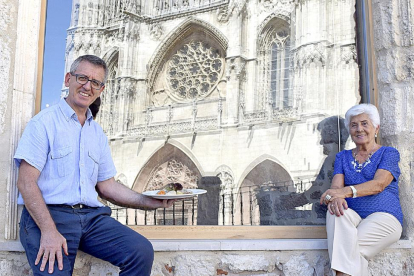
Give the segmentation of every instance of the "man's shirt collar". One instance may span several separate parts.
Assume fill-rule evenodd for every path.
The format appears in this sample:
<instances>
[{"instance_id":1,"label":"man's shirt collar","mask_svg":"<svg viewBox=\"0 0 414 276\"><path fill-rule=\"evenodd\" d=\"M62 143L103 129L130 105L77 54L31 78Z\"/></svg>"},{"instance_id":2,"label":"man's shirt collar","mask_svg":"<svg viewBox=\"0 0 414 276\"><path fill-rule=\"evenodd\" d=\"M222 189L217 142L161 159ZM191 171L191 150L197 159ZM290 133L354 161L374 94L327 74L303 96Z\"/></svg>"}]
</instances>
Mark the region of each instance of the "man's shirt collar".
<instances>
[{"instance_id":1,"label":"man's shirt collar","mask_svg":"<svg viewBox=\"0 0 414 276\"><path fill-rule=\"evenodd\" d=\"M74 115L76 115L75 111L71 108L69 104L67 103L65 98L62 98L59 102L59 106L61 111L65 117L65 118L68 122ZM90 123L93 119L92 114L89 108L87 110L86 116L86 120Z\"/></svg>"}]
</instances>

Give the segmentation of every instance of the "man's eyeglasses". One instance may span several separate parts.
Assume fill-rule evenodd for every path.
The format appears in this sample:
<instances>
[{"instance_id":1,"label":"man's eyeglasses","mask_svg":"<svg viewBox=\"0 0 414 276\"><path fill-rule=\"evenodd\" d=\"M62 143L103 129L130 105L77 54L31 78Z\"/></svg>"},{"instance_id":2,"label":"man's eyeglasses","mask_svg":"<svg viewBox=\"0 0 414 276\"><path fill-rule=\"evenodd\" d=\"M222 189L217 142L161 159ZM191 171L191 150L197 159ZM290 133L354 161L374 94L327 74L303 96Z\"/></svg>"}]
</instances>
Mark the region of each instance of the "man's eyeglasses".
<instances>
[{"instance_id":1,"label":"man's eyeglasses","mask_svg":"<svg viewBox=\"0 0 414 276\"><path fill-rule=\"evenodd\" d=\"M71 75L76 77L76 82L80 84L85 85L89 80L92 88L97 90L101 89L104 85L105 84L99 81L94 79L90 79L86 76L81 74L75 74L71 73Z\"/></svg>"}]
</instances>

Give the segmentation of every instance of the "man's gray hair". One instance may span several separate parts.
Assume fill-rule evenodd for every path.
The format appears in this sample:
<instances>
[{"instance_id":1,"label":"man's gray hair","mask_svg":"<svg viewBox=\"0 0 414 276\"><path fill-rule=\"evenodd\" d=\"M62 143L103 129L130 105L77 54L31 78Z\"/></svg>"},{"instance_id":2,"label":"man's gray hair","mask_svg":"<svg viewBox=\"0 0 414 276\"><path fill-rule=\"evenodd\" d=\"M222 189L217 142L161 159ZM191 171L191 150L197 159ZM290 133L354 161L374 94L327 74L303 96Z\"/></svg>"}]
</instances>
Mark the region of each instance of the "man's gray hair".
<instances>
[{"instance_id":1,"label":"man's gray hair","mask_svg":"<svg viewBox=\"0 0 414 276\"><path fill-rule=\"evenodd\" d=\"M96 66L102 67L103 68L105 72L105 76L103 82L104 83L106 82L108 74L108 69L106 64L105 61L98 57L94 55L82 55L84 56L79 56L72 64L70 68L70 73L74 74L76 71L78 67L81 62L86 61Z\"/></svg>"},{"instance_id":2,"label":"man's gray hair","mask_svg":"<svg viewBox=\"0 0 414 276\"><path fill-rule=\"evenodd\" d=\"M380 125L380 118L378 110L375 105L369 104L360 104L352 107L346 112L345 117L345 126L349 133L349 129L351 118L358 115L363 114L367 114L370 119L370 120L374 127L375 128Z\"/></svg>"}]
</instances>

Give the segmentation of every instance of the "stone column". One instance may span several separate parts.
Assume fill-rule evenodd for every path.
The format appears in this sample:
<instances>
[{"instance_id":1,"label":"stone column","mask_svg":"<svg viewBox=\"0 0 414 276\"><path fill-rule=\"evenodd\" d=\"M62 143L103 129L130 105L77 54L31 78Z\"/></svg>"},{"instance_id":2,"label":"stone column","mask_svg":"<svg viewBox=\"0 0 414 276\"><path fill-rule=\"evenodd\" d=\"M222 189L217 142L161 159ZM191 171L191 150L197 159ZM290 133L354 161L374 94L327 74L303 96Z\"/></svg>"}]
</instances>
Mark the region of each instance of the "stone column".
<instances>
[{"instance_id":1,"label":"stone column","mask_svg":"<svg viewBox=\"0 0 414 276\"><path fill-rule=\"evenodd\" d=\"M1 152L2 158L0 162L1 170L8 176L3 180L5 184L0 184L0 193L1 197L5 203L0 209L3 216L1 221L5 222L5 228L1 227L1 231L6 239L16 239L18 226L17 221L18 214L17 209L17 169L12 159L14 152L24 128L27 123L34 114L34 105L36 96L38 67L39 42L39 30L41 22L40 18L41 0L22 0L18 1L0 1L0 6L5 7L1 13L1 17L11 24L0 25L0 46L2 58L0 62L0 122L1 144L4 145ZM18 13L16 12L18 4Z\"/></svg>"},{"instance_id":2,"label":"stone column","mask_svg":"<svg viewBox=\"0 0 414 276\"><path fill-rule=\"evenodd\" d=\"M400 165L401 173L399 184L400 190L400 199L404 216L404 225L403 236L414 239L414 213L412 212L414 203L414 153L412 146L414 139L414 29L414 3L410 0L373 0L372 5L374 40L374 48L377 65L377 76L379 99L379 106L381 118L381 136L382 144L395 147L399 150L401 157Z\"/></svg>"},{"instance_id":3,"label":"stone column","mask_svg":"<svg viewBox=\"0 0 414 276\"><path fill-rule=\"evenodd\" d=\"M239 96L240 78L241 66L244 66L245 62L241 56L241 34L242 16L236 13L235 13L230 17L229 24L230 32L232 35L229 39L229 46L227 51L226 64L226 69L227 85L226 92L227 116L227 122L229 125L238 124L238 110Z\"/></svg>"},{"instance_id":4,"label":"stone column","mask_svg":"<svg viewBox=\"0 0 414 276\"><path fill-rule=\"evenodd\" d=\"M198 186L198 188L207 190L206 194L198 196L197 219L197 225L218 225L218 209L220 198L220 186L221 182L220 178L216 177L202 177Z\"/></svg>"}]
</instances>

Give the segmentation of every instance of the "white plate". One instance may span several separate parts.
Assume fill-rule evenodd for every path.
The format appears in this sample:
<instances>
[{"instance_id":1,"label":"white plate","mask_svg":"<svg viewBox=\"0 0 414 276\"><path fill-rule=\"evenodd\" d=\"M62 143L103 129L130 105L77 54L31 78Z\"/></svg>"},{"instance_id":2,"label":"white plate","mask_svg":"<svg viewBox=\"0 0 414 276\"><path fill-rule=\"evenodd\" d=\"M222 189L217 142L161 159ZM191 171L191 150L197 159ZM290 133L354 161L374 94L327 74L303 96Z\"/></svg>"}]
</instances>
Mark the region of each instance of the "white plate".
<instances>
[{"instance_id":1,"label":"white plate","mask_svg":"<svg viewBox=\"0 0 414 276\"><path fill-rule=\"evenodd\" d=\"M207 193L207 191L203 189L185 189L192 192L191 194L186 194L168 195L157 195L157 193L159 190L150 191L146 191L141 194L152 197L158 199L178 199L189 198L206 193Z\"/></svg>"}]
</instances>

